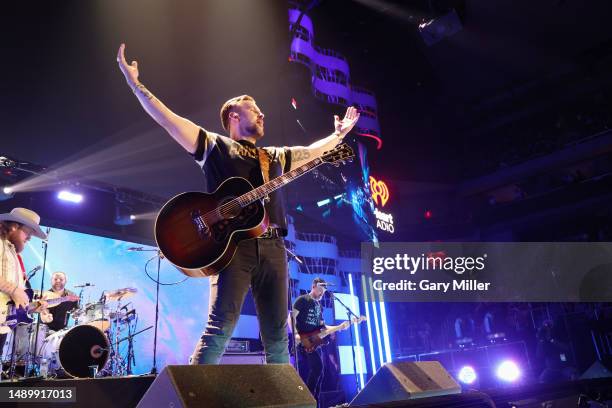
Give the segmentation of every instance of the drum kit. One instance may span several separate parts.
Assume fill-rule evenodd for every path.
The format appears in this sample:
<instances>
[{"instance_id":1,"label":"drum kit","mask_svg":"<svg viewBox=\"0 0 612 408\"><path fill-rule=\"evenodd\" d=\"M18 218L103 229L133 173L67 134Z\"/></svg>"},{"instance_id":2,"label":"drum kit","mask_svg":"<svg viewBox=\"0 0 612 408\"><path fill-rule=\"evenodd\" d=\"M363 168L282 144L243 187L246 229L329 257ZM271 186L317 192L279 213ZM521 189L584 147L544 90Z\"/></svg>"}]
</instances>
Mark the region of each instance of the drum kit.
<instances>
[{"instance_id":1,"label":"drum kit","mask_svg":"<svg viewBox=\"0 0 612 408\"><path fill-rule=\"evenodd\" d=\"M133 336L140 333L134 333L138 315L134 308L128 308L130 303L122 304L124 300L134 296L138 291L133 287L104 292L99 302L88 303L69 312L75 324L55 332L50 331L46 325L41 323L36 337L36 322L18 325L12 333L13 339L9 337L9 344L14 344L13 372L27 377L26 368L21 373L18 367L26 367L33 361L37 362L50 376L83 378L95 376L113 376L130 375L134 357L132 342ZM127 347L119 347L127 340ZM126 334L126 338L120 338Z\"/></svg>"}]
</instances>

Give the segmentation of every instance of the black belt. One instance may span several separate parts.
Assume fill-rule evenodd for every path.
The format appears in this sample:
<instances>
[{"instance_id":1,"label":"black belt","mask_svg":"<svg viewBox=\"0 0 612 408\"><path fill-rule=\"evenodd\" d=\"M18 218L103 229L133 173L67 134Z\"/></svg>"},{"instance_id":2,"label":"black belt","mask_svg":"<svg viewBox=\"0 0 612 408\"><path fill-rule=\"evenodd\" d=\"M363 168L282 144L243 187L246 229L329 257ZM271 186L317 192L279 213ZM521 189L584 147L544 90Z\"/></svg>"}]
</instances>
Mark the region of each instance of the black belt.
<instances>
[{"instance_id":1,"label":"black belt","mask_svg":"<svg viewBox=\"0 0 612 408\"><path fill-rule=\"evenodd\" d=\"M268 228L263 234L259 236L259 238L270 239L283 238L284 236L284 230L281 228L272 227L268 227Z\"/></svg>"}]
</instances>

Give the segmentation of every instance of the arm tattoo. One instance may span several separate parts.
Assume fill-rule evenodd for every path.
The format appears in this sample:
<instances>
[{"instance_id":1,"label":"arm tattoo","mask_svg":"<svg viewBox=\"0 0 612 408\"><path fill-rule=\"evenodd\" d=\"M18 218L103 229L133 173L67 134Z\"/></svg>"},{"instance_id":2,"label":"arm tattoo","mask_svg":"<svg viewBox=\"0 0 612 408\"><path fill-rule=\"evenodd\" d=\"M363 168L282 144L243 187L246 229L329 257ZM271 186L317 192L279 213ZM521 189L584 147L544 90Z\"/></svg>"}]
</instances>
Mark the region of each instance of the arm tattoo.
<instances>
[{"instance_id":1,"label":"arm tattoo","mask_svg":"<svg viewBox=\"0 0 612 408\"><path fill-rule=\"evenodd\" d=\"M290 158L294 161L301 161L306 160L310 158L310 154L309 150L305 149L299 149L301 150L296 150L292 152L292 157Z\"/></svg>"},{"instance_id":2,"label":"arm tattoo","mask_svg":"<svg viewBox=\"0 0 612 408\"><path fill-rule=\"evenodd\" d=\"M153 95L143 84L139 83L134 87L134 93L138 92L148 99L151 100L155 97Z\"/></svg>"}]
</instances>

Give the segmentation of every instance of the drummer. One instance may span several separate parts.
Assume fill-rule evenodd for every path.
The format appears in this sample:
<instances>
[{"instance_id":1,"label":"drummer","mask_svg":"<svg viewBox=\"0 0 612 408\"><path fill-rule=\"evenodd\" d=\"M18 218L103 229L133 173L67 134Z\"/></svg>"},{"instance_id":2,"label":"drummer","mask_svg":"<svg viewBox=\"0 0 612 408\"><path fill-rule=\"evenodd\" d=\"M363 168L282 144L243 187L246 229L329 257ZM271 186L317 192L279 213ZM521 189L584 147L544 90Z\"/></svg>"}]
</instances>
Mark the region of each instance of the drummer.
<instances>
[{"instance_id":1,"label":"drummer","mask_svg":"<svg viewBox=\"0 0 612 408\"><path fill-rule=\"evenodd\" d=\"M78 301L67 301L59 304L50 309L44 309L41 313L41 320L48 325L49 330L55 332L63 329L67 326L68 312L78 307ZM48 291L43 294L43 298L50 299L68 296L73 296L78 297L75 293L66 289L65 286L67 282L67 275L61 271L52 273L51 280L52 287Z\"/></svg>"}]
</instances>

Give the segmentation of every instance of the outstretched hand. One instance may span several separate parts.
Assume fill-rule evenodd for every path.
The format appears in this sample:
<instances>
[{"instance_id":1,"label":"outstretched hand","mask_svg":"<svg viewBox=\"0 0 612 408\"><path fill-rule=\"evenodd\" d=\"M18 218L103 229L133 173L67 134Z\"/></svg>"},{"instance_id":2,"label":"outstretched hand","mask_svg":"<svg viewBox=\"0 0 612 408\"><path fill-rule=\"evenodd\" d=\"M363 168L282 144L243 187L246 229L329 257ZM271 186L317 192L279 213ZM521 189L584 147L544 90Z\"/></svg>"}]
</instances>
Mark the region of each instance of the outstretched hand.
<instances>
[{"instance_id":1,"label":"outstretched hand","mask_svg":"<svg viewBox=\"0 0 612 408\"><path fill-rule=\"evenodd\" d=\"M119 65L121 71L124 75L127 82L131 85L137 84L139 74L137 61L133 60L131 64L128 64L125 58L125 44L121 44L118 51L117 57L117 61Z\"/></svg>"},{"instance_id":2,"label":"outstretched hand","mask_svg":"<svg viewBox=\"0 0 612 408\"><path fill-rule=\"evenodd\" d=\"M359 119L360 115L355 107L348 107L344 117L341 121L337 115L334 115L334 125L336 133L342 138L351 131Z\"/></svg>"}]
</instances>

